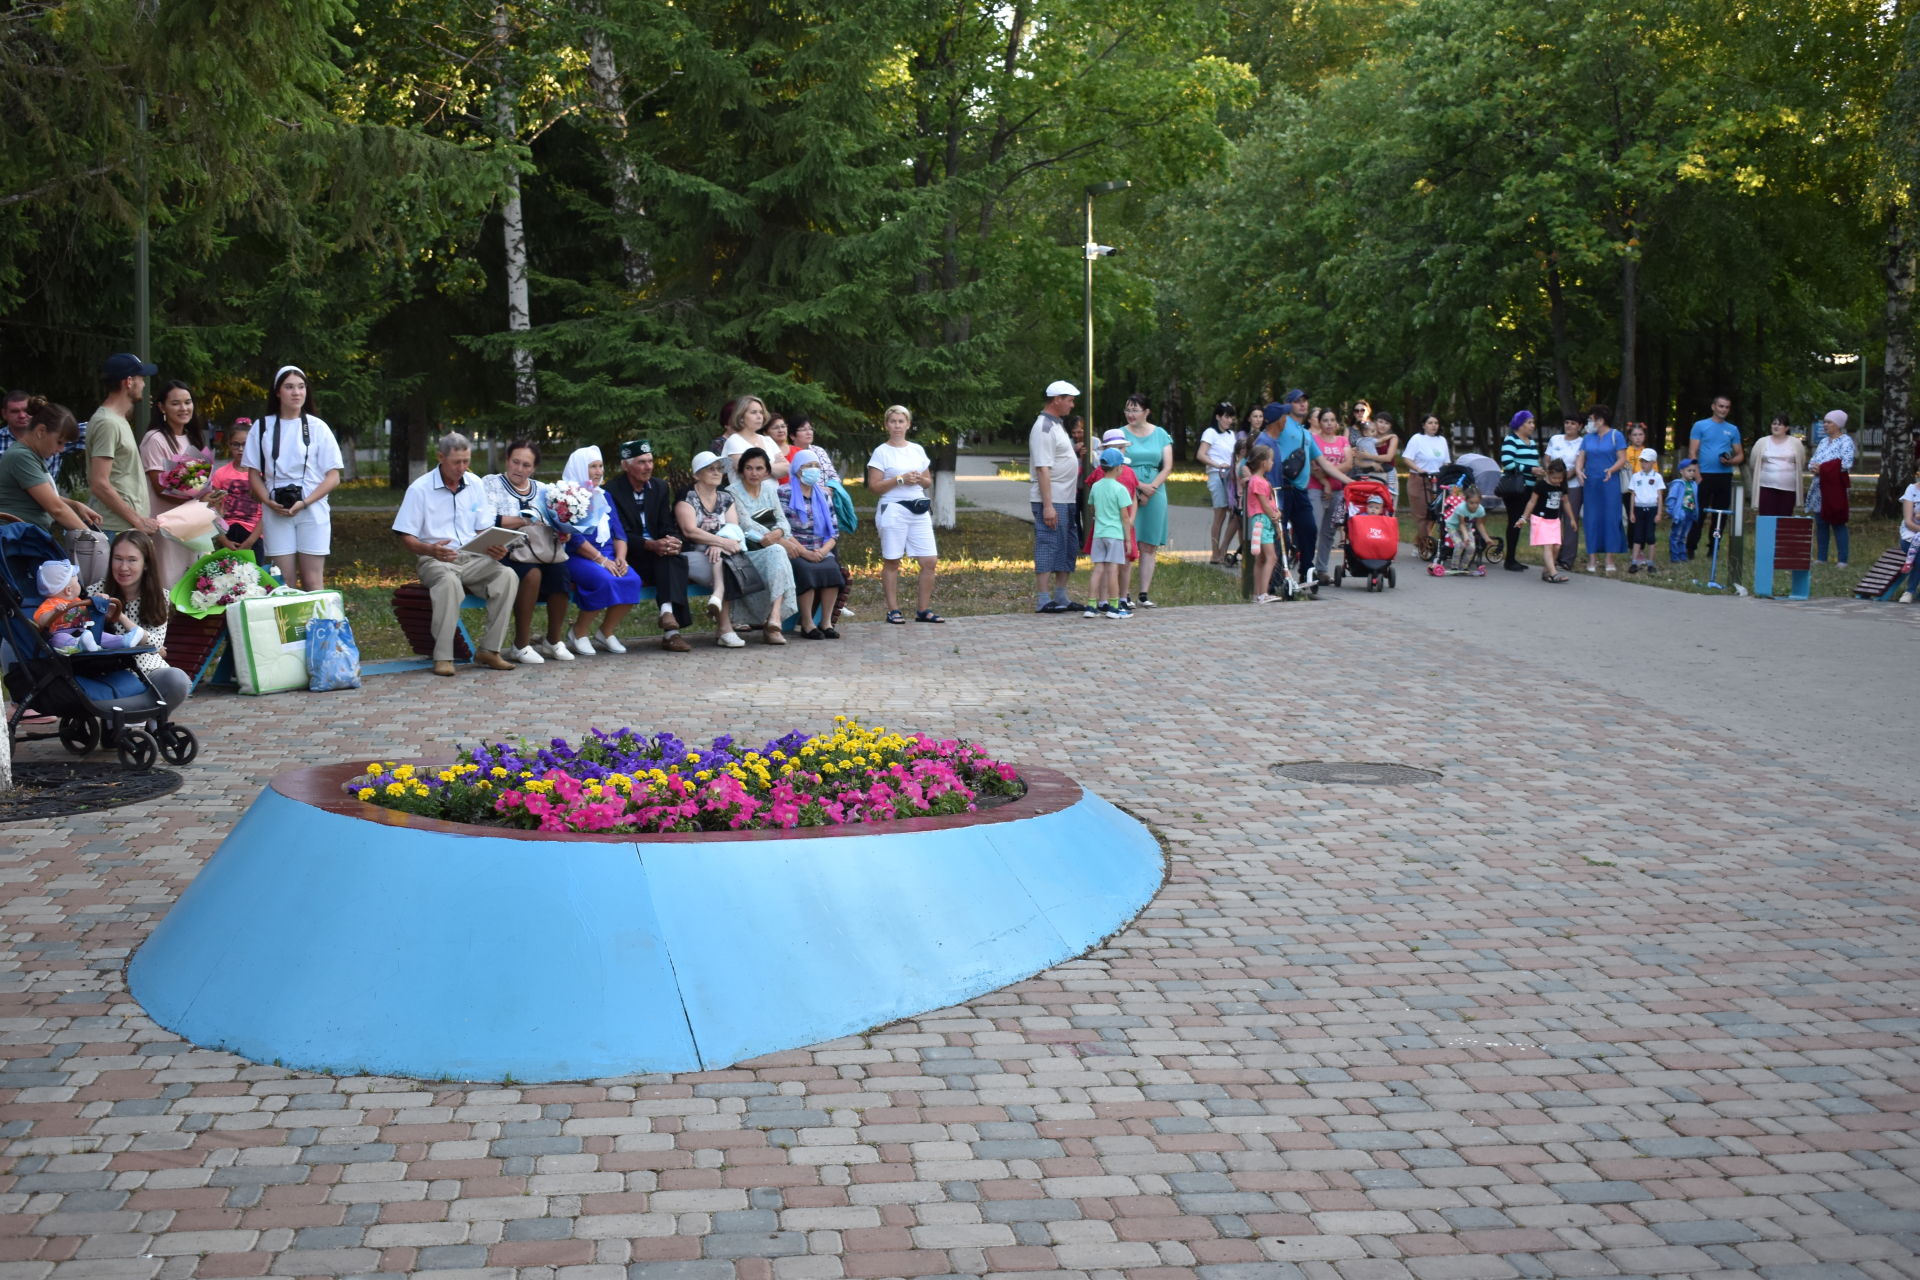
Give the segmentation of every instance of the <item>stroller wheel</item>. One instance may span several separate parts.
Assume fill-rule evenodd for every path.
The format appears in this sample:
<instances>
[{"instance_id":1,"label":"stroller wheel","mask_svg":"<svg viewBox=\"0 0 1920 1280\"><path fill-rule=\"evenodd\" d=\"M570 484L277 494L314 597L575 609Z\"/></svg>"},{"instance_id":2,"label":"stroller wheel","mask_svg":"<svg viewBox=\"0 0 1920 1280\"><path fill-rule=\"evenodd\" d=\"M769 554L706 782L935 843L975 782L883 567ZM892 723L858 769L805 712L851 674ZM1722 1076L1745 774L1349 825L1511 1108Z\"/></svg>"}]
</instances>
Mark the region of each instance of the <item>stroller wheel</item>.
<instances>
[{"instance_id":1,"label":"stroller wheel","mask_svg":"<svg viewBox=\"0 0 1920 1280\"><path fill-rule=\"evenodd\" d=\"M1337 566L1332 569L1331 573L1332 583L1336 588L1341 586L1344 576L1344 571L1342 567Z\"/></svg>"},{"instance_id":2,"label":"stroller wheel","mask_svg":"<svg viewBox=\"0 0 1920 1280\"><path fill-rule=\"evenodd\" d=\"M1385 577L1386 583L1389 588L1393 588L1397 586L1395 572L1392 567L1388 567L1385 573Z\"/></svg>"},{"instance_id":3,"label":"stroller wheel","mask_svg":"<svg viewBox=\"0 0 1920 1280\"><path fill-rule=\"evenodd\" d=\"M73 754L84 755L92 751L99 743L98 723L90 717L77 715L61 716L58 726L58 737L63 746Z\"/></svg>"},{"instance_id":4,"label":"stroller wheel","mask_svg":"<svg viewBox=\"0 0 1920 1280\"><path fill-rule=\"evenodd\" d=\"M1382 579L1377 575L1373 575L1369 577L1367 584L1367 590L1371 593L1379 593L1382 589Z\"/></svg>"},{"instance_id":5,"label":"stroller wheel","mask_svg":"<svg viewBox=\"0 0 1920 1280\"><path fill-rule=\"evenodd\" d=\"M189 728L169 722L159 725L155 731L161 755L170 763L177 765L189 765L198 755L198 740Z\"/></svg>"},{"instance_id":6,"label":"stroller wheel","mask_svg":"<svg viewBox=\"0 0 1920 1280\"><path fill-rule=\"evenodd\" d=\"M143 771L152 767L158 755L158 745L153 736L143 728L130 725L120 731L117 747L120 762L129 769Z\"/></svg>"}]
</instances>

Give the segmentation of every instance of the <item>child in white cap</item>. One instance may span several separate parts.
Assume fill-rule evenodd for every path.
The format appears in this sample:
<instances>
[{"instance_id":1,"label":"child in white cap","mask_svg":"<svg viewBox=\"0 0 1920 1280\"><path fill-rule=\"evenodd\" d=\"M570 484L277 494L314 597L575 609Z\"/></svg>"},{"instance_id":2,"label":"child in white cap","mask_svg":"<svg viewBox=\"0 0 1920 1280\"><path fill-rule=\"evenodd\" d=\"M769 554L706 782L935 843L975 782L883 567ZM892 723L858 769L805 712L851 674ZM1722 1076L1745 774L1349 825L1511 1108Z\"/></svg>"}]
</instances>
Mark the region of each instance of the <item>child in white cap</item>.
<instances>
[{"instance_id":1,"label":"child in white cap","mask_svg":"<svg viewBox=\"0 0 1920 1280\"><path fill-rule=\"evenodd\" d=\"M120 603L106 596L87 597L80 594L78 567L65 559L43 562L36 571L36 584L44 599L34 610L34 624L45 634L54 650L62 654L138 648L144 640L145 632L138 625L122 633L103 631L103 624L120 621Z\"/></svg>"},{"instance_id":2,"label":"child in white cap","mask_svg":"<svg viewBox=\"0 0 1920 1280\"><path fill-rule=\"evenodd\" d=\"M1628 571L1630 575L1645 572L1650 574L1656 571L1651 552L1656 533L1666 482L1659 469L1657 451L1646 447L1638 453L1639 468L1627 478L1627 490L1633 508L1630 528L1631 560Z\"/></svg>"}]
</instances>

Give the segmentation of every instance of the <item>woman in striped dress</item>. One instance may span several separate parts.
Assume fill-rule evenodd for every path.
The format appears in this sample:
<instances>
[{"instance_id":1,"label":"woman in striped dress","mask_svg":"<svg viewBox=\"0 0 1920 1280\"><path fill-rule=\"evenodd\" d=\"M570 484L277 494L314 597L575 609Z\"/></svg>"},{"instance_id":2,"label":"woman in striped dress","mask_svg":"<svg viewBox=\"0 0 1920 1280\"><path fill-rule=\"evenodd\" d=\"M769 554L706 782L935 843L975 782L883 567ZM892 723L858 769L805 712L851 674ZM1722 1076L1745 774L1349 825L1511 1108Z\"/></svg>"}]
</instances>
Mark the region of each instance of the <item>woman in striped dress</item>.
<instances>
[{"instance_id":1,"label":"woman in striped dress","mask_svg":"<svg viewBox=\"0 0 1920 1280\"><path fill-rule=\"evenodd\" d=\"M1500 454L1502 499L1507 511L1507 524L1504 568L1509 571L1526 571L1517 558L1522 519L1534 481L1541 477L1541 447L1535 438L1536 422L1531 412L1524 409L1513 415ZM1523 483L1516 485L1505 478L1512 475L1519 475ZM1505 491L1517 491L1517 496Z\"/></svg>"}]
</instances>

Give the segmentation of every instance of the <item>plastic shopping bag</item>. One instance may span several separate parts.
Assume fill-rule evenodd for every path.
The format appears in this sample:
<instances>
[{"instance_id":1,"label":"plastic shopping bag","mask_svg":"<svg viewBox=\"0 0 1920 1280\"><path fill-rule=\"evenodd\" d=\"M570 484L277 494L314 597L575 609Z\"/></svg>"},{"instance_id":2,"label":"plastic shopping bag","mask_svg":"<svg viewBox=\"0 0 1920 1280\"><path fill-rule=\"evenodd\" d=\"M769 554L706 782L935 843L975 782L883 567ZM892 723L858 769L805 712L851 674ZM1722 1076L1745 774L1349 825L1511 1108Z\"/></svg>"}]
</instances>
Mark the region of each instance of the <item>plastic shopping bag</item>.
<instances>
[{"instance_id":1,"label":"plastic shopping bag","mask_svg":"<svg viewBox=\"0 0 1920 1280\"><path fill-rule=\"evenodd\" d=\"M343 618L314 617L306 626L306 659L310 691L331 691L361 687L360 657L349 620Z\"/></svg>"}]
</instances>

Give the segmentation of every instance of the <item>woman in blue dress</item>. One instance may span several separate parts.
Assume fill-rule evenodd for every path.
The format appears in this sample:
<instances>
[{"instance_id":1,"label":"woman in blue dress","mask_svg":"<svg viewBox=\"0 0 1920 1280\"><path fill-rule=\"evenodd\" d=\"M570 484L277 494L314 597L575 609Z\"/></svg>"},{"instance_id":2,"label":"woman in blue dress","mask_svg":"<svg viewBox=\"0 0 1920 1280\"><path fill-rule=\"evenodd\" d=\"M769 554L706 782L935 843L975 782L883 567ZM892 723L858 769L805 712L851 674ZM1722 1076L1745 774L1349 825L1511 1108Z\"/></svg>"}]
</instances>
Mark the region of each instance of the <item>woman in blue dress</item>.
<instances>
[{"instance_id":1,"label":"woman in blue dress","mask_svg":"<svg viewBox=\"0 0 1920 1280\"><path fill-rule=\"evenodd\" d=\"M1126 458L1139 483L1135 529L1139 558L1139 604L1144 608L1156 607L1149 594L1155 572L1157 552L1168 540L1168 499L1164 487L1171 474L1173 441L1170 433L1148 420L1149 406L1144 394L1137 392L1129 396L1125 404Z\"/></svg>"},{"instance_id":2,"label":"woman in blue dress","mask_svg":"<svg viewBox=\"0 0 1920 1280\"><path fill-rule=\"evenodd\" d=\"M1621 473L1627 465L1627 440L1611 423L1611 409L1597 405L1589 412L1590 428L1581 441L1575 469L1583 482L1583 517L1589 554L1588 573L1597 572L1596 557L1605 555L1605 573L1617 573L1615 556L1628 550L1624 520Z\"/></svg>"},{"instance_id":3,"label":"woman in blue dress","mask_svg":"<svg viewBox=\"0 0 1920 1280\"><path fill-rule=\"evenodd\" d=\"M579 611L572 628L570 644L576 654L589 657L596 652L623 653L627 650L614 632L641 597L642 585L637 571L626 562L627 535L610 502L604 504L604 514L589 533L572 537L569 543L569 571ZM563 479L598 490L604 475L604 463L597 445L574 450L564 469ZM596 619L601 625L593 632Z\"/></svg>"}]
</instances>

